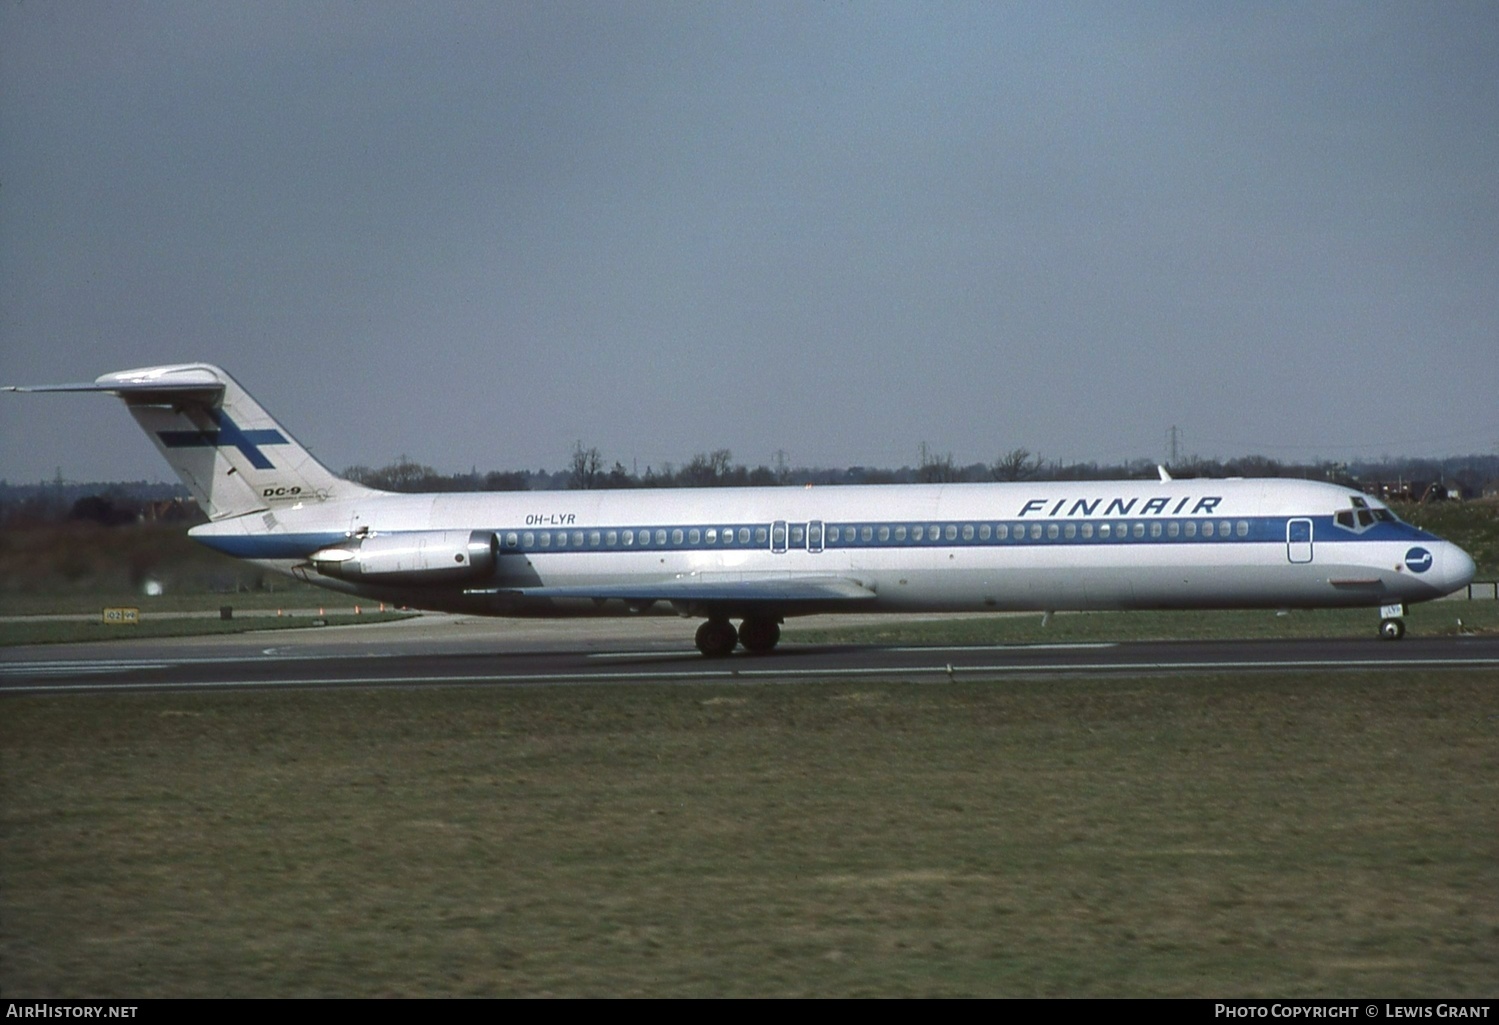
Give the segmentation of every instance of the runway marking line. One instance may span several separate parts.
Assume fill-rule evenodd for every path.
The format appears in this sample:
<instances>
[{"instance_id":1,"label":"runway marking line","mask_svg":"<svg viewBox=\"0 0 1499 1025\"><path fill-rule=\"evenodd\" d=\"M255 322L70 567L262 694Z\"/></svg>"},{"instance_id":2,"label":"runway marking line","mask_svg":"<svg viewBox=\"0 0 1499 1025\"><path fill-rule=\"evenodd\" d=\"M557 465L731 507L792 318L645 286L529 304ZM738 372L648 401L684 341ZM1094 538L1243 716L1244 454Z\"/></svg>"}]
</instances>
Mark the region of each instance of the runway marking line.
<instances>
[{"instance_id":1,"label":"runway marking line","mask_svg":"<svg viewBox=\"0 0 1499 1025\"><path fill-rule=\"evenodd\" d=\"M1107 672L1114 675L1145 672L1218 671L1245 669L1471 668L1499 665L1499 658L1461 658L1434 660L1391 659L1355 661L1315 660L1290 660L1270 662L1080 663L1049 665L914 666L890 669L740 669L728 666L690 671L560 674L547 674L360 677L336 680L321 678L165 683L98 683L17 685L4 687L5 693L30 693L120 690L208 690L224 688L272 689L282 687L319 687L480 684L484 683L585 685L591 683L630 682L701 682L710 680L760 682L789 678L797 679L884 676L899 674L936 675L950 678L958 673L1000 675L1078 672Z\"/></svg>"}]
</instances>

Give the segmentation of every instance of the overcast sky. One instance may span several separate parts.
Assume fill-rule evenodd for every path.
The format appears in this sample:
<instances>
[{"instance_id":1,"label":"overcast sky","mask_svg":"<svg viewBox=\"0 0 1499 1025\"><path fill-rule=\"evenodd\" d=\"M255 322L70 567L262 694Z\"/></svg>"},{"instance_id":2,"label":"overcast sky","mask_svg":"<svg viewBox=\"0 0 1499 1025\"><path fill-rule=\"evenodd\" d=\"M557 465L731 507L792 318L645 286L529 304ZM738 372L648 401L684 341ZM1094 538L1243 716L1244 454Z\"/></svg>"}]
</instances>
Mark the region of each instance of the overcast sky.
<instances>
[{"instance_id":1,"label":"overcast sky","mask_svg":"<svg viewBox=\"0 0 1499 1025\"><path fill-rule=\"evenodd\" d=\"M221 364L330 467L387 463L402 453L445 471L564 467L577 440L638 471L726 447L740 463L913 465L921 443L969 464L1020 446L1064 460L1161 459L1174 424L1185 452L1306 459L1499 451L1499 5L1491 2L725 3L0 2L0 384L67 383L134 366L201 360ZM115 399L84 395L0 395L0 479L170 479L170 472Z\"/></svg>"}]
</instances>

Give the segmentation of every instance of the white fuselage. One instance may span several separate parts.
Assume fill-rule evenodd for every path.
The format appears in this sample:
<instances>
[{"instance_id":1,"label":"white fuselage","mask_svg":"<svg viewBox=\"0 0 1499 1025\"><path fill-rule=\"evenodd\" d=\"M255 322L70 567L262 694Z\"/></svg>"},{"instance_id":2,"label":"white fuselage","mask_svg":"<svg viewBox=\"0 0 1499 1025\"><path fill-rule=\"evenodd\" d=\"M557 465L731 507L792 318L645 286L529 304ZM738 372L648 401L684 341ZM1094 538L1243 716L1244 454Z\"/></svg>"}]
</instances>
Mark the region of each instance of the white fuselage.
<instances>
[{"instance_id":1,"label":"white fuselage","mask_svg":"<svg viewBox=\"0 0 1499 1025\"><path fill-rule=\"evenodd\" d=\"M876 611L1380 606L1432 599L1464 585L1473 576L1473 562L1458 547L1393 518L1383 506L1346 488L1317 482L1265 479L492 493L404 495L377 493L350 500L289 505L194 528L193 536L207 545L324 586L423 607L513 615L624 612L661 599L693 614L784 616L841 609ZM492 531L497 551L492 573L460 583L332 579L309 564L310 554L355 539L440 531ZM839 580L868 592L862 600L771 597L776 580Z\"/></svg>"}]
</instances>

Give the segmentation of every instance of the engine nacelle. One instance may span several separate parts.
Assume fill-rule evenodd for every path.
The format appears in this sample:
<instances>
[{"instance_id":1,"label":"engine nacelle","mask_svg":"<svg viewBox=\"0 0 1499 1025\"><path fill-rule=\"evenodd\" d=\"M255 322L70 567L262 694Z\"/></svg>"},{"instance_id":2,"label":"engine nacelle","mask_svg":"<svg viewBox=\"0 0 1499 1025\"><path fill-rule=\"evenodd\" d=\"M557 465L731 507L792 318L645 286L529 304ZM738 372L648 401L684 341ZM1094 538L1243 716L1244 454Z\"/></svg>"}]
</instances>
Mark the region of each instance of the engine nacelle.
<instances>
[{"instance_id":1,"label":"engine nacelle","mask_svg":"<svg viewBox=\"0 0 1499 1025\"><path fill-rule=\"evenodd\" d=\"M443 584L477 580L489 577L495 570L499 547L498 536L489 531L452 530L405 532L356 537L338 545L313 553L308 559L317 573L342 580L375 584Z\"/></svg>"}]
</instances>

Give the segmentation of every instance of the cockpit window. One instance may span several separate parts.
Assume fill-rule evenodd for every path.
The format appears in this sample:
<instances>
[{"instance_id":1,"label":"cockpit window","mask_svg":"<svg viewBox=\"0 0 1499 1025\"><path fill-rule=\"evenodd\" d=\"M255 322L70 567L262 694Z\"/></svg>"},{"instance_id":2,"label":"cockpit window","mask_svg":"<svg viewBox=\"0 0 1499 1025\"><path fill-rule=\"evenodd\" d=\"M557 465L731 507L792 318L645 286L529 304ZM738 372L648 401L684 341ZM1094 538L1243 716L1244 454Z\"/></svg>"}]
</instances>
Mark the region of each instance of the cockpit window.
<instances>
[{"instance_id":1,"label":"cockpit window","mask_svg":"<svg viewBox=\"0 0 1499 1025\"><path fill-rule=\"evenodd\" d=\"M1361 533L1379 523L1390 523L1399 522L1398 518L1388 509L1381 506L1372 506L1366 498L1359 496L1350 496L1350 504L1352 508L1340 510L1333 517L1335 525L1350 532Z\"/></svg>"}]
</instances>

